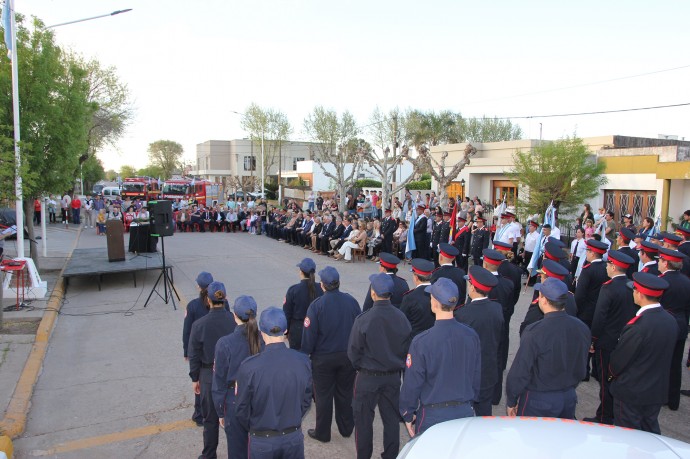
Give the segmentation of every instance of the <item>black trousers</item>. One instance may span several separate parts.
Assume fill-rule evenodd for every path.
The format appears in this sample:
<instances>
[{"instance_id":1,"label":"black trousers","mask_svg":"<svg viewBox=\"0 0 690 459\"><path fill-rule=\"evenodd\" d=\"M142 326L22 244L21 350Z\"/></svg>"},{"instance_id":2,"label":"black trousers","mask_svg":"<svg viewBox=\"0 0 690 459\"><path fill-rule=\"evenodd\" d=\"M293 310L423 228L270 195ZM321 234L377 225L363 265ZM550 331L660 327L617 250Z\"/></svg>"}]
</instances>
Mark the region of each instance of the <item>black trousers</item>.
<instances>
[{"instance_id":1,"label":"black trousers","mask_svg":"<svg viewBox=\"0 0 690 459\"><path fill-rule=\"evenodd\" d=\"M298 320L293 319L290 321L289 328L288 341L290 348L296 350L300 350L301 347L304 319Z\"/></svg>"},{"instance_id":2,"label":"black trousers","mask_svg":"<svg viewBox=\"0 0 690 459\"><path fill-rule=\"evenodd\" d=\"M625 403L618 399L614 399L614 424L617 426L630 428L640 430L657 434L661 434L658 420L658 416L661 409L661 405L633 405Z\"/></svg>"},{"instance_id":3,"label":"black trousers","mask_svg":"<svg viewBox=\"0 0 690 459\"><path fill-rule=\"evenodd\" d=\"M675 410L679 409L682 372L682 364L684 349L685 339L681 340L677 340L675 344L671 362L669 383L668 404L669 408Z\"/></svg>"},{"instance_id":4,"label":"black trousers","mask_svg":"<svg viewBox=\"0 0 690 459\"><path fill-rule=\"evenodd\" d=\"M203 447L202 454L205 459L217 459L217 448L219 440L219 419L212 398L212 388L213 370L210 368L202 368L199 379L201 388L201 407L203 418Z\"/></svg>"},{"instance_id":5,"label":"black trousers","mask_svg":"<svg viewBox=\"0 0 690 459\"><path fill-rule=\"evenodd\" d=\"M399 373L386 376L373 376L358 372L355 380L353 405L356 434L357 459L370 459L373 451L373 423L377 404L383 425L383 436L384 450L381 456L384 459L393 459L398 455L400 444L400 429L399 396L401 380Z\"/></svg>"},{"instance_id":6,"label":"black trousers","mask_svg":"<svg viewBox=\"0 0 690 459\"><path fill-rule=\"evenodd\" d=\"M613 424L613 398L610 392L610 387L611 383L608 380L610 375L609 368L610 357L611 351L604 349L597 349L595 353L595 357L598 364L600 391L599 396L600 400L600 404L596 412L596 418L602 423L609 424Z\"/></svg>"},{"instance_id":7,"label":"black trousers","mask_svg":"<svg viewBox=\"0 0 690 459\"><path fill-rule=\"evenodd\" d=\"M335 419L338 430L343 437L350 437L354 428L354 419L352 405L352 392L356 373L349 360L346 351L328 354L312 354L312 367L316 415L315 436L322 441L329 441L331 437L331 426L333 415L333 408L335 403Z\"/></svg>"},{"instance_id":8,"label":"black trousers","mask_svg":"<svg viewBox=\"0 0 690 459\"><path fill-rule=\"evenodd\" d=\"M512 314L504 313L504 327L503 327L498 349L498 370L499 378L494 389L494 393L492 399L492 405L499 405L503 391L502 387L503 381L503 373L507 366L507 362L509 347L509 327Z\"/></svg>"}]
</instances>

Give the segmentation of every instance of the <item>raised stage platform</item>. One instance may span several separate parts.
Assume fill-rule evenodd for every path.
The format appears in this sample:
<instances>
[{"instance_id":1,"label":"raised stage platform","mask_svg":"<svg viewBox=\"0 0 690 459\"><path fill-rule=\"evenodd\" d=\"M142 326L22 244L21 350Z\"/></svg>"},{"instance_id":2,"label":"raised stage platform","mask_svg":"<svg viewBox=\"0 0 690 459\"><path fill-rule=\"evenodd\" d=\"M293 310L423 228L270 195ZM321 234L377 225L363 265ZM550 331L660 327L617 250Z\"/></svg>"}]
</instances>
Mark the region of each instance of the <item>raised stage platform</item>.
<instances>
[{"instance_id":1,"label":"raised stage platform","mask_svg":"<svg viewBox=\"0 0 690 459\"><path fill-rule=\"evenodd\" d=\"M112 262L108 261L108 257L107 248L90 248L88 249L75 249L63 273L66 289L71 277L94 276L98 277L98 284L99 292L101 289L101 283L103 275L118 273L132 273L134 284L136 288L136 271L161 270L163 265L160 252L146 253L138 255L127 253L125 261L118 261ZM172 266L166 261L166 266L172 281Z\"/></svg>"}]
</instances>

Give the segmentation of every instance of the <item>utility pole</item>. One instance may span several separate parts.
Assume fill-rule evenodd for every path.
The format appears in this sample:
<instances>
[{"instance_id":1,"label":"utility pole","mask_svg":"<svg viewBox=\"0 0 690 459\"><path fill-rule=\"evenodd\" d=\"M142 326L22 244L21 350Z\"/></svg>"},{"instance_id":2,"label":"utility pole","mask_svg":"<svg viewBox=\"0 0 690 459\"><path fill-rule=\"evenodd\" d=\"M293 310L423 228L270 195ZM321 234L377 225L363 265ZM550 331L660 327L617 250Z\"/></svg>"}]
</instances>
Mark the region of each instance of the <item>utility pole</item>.
<instances>
[{"instance_id":1,"label":"utility pole","mask_svg":"<svg viewBox=\"0 0 690 459\"><path fill-rule=\"evenodd\" d=\"M393 157L394 161L397 157L397 146L398 124L398 118L396 113L393 117L393 137L392 141L393 145L392 151L393 153ZM394 166L392 177L392 181L394 184L397 180L396 172L396 168Z\"/></svg>"}]
</instances>

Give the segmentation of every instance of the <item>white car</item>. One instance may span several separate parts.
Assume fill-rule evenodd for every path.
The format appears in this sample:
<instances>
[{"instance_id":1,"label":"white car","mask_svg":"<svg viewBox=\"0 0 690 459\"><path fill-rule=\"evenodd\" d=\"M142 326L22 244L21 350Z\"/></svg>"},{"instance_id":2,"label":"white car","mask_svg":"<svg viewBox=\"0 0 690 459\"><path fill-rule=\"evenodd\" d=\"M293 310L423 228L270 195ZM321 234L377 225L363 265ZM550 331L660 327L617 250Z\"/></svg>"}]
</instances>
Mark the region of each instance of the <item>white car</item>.
<instances>
[{"instance_id":1,"label":"white car","mask_svg":"<svg viewBox=\"0 0 690 459\"><path fill-rule=\"evenodd\" d=\"M399 459L491 459L495 458L526 459L556 458L565 459L602 458L609 459L627 458L666 459L690 458L690 444L659 435L618 427L565 419L524 417L476 417L453 420L438 424L408 442L398 456Z\"/></svg>"}]
</instances>

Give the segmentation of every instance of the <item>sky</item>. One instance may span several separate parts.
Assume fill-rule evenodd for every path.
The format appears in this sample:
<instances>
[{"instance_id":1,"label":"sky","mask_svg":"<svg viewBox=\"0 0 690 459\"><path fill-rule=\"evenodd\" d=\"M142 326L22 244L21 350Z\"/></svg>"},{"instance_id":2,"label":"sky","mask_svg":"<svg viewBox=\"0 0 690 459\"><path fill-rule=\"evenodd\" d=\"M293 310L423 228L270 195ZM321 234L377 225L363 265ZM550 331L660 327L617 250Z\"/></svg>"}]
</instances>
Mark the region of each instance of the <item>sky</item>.
<instances>
[{"instance_id":1,"label":"sky","mask_svg":"<svg viewBox=\"0 0 690 459\"><path fill-rule=\"evenodd\" d=\"M374 108L387 111L391 109L452 110L466 117L479 116L509 117L577 113L690 103L690 62L687 26L690 3L680 0L639 1L505 0L485 1L331 0L186 0L14 0L17 12L39 17L47 26L128 8L132 12L54 28L57 44L116 68L119 79L128 85L134 108L134 120L116 147L98 153L106 169L118 169L125 164L140 168L147 164L147 145L165 138L183 144L185 160L195 163L196 145L210 139L227 140L246 137L237 114L253 103L285 112L293 126L292 140L308 140L303 131L303 120L318 104L341 113L348 109L362 126L367 124ZM523 129L525 138L538 138L555 139L576 133L580 137L616 134L656 138L660 133L690 140L690 106L674 108L584 116L514 119Z\"/></svg>"}]
</instances>

